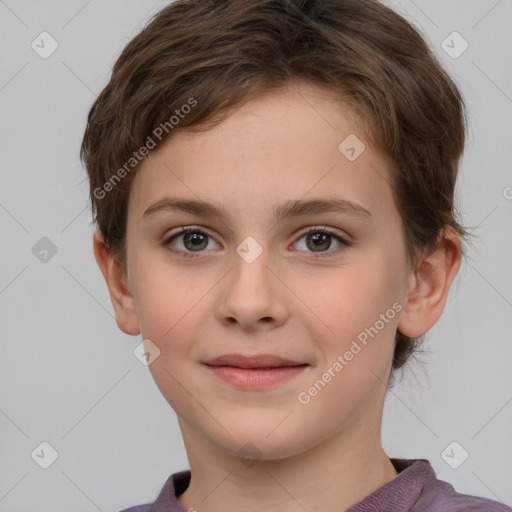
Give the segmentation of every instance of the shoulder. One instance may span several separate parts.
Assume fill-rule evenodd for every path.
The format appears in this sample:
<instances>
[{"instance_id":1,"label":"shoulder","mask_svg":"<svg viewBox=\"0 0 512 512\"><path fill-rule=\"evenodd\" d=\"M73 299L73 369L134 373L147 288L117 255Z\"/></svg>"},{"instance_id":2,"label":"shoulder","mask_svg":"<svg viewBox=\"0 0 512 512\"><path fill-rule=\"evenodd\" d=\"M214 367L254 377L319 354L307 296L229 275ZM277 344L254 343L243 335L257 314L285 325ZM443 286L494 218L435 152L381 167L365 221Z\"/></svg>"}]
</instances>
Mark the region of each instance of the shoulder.
<instances>
[{"instance_id":1,"label":"shoulder","mask_svg":"<svg viewBox=\"0 0 512 512\"><path fill-rule=\"evenodd\" d=\"M190 470L186 470L171 474L168 478L161 489L160 493L154 502L135 506L118 511L121 512L182 512L183 510L176 496L180 494L186 489L189 484L191 474Z\"/></svg>"},{"instance_id":2,"label":"shoulder","mask_svg":"<svg viewBox=\"0 0 512 512\"><path fill-rule=\"evenodd\" d=\"M450 483L438 479L435 477L426 483L417 507L411 509L415 512L425 511L440 512L512 512L512 508L506 504L493 500L473 495L458 493Z\"/></svg>"},{"instance_id":3,"label":"shoulder","mask_svg":"<svg viewBox=\"0 0 512 512\"><path fill-rule=\"evenodd\" d=\"M388 491L383 494L382 500L385 505L383 511L388 512L404 511L411 512L512 512L512 508L501 502L473 495L459 493L451 483L438 479L436 473L427 459L390 459L398 472L397 477L380 489ZM369 510L373 510L370 506Z\"/></svg>"},{"instance_id":4,"label":"shoulder","mask_svg":"<svg viewBox=\"0 0 512 512\"><path fill-rule=\"evenodd\" d=\"M435 502L435 508L429 509L441 512L512 512L512 508L503 503L488 499L471 495L461 494L455 492L454 494L446 497Z\"/></svg>"},{"instance_id":5,"label":"shoulder","mask_svg":"<svg viewBox=\"0 0 512 512\"><path fill-rule=\"evenodd\" d=\"M151 504L146 504L144 505L140 505L128 508L129 509L124 509L118 512L153 512L153 508Z\"/></svg>"},{"instance_id":6,"label":"shoulder","mask_svg":"<svg viewBox=\"0 0 512 512\"><path fill-rule=\"evenodd\" d=\"M503 503L493 500L481 497L456 492L450 484L447 484L454 490L443 496L439 501L439 512L512 512L512 508Z\"/></svg>"}]
</instances>

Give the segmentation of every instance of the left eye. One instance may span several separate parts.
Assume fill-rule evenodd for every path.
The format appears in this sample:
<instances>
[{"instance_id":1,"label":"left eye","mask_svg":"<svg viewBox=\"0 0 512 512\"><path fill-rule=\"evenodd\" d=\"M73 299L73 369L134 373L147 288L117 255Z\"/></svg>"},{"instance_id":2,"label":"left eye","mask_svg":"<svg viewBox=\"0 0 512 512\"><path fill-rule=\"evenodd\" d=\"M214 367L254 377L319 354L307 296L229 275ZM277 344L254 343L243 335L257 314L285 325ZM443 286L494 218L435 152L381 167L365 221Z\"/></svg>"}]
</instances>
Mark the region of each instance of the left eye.
<instances>
[{"instance_id":1,"label":"left eye","mask_svg":"<svg viewBox=\"0 0 512 512\"><path fill-rule=\"evenodd\" d=\"M335 232L324 228L311 228L298 239L306 238L305 246L309 249L315 249L319 248L325 250L319 251L322 253L331 247L331 240L334 238L340 245L337 250L330 251L326 254L313 254L313 258L330 256L334 253L340 252L340 248L351 246L351 243Z\"/></svg>"},{"instance_id":2,"label":"left eye","mask_svg":"<svg viewBox=\"0 0 512 512\"><path fill-rule=\"evenodd\" d=\"M334 231L319 227L313 227L302 233L298 240L299 241L304 238L306 239L305 245L306 249L313 249L312 255L307 257L315 258L331 256L333 253L337 253L345 247L349 247L353 244ZM201 252L208 247L208 239L214 239L198 227L190 227L182 227L180 231L166 238L163 243L164 246L170 246L169 249L172 253L188 258L200 257L196 253ZM175 250L172 246L172 242L180 238L183 237L183 245L184 249ZM340 245L337 250L330 251L326 254L321 254L331 248L333 237ZM315 249L320 249L319 254L315 253Z\"/></svg>"}]
</instances>

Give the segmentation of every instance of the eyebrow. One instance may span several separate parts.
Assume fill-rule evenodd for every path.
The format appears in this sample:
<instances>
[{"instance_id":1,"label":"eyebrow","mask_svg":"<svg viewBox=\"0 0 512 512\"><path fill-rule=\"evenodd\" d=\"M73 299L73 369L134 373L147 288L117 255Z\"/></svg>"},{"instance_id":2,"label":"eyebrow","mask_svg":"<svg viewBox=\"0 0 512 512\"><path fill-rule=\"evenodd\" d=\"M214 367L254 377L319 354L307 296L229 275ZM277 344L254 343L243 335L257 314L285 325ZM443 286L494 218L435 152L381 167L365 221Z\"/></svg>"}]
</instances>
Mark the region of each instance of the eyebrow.
<instances>
[{"instance_id":1,"label":"eyebrow","mask_svg":"<svg viewBox=\"0 0 512 512\"><path fill-rule=\"evenodd\" d=\"M370 212L361 205L350 200L339 198L321 198L323 199L300 200L291 200L281 205L274 206L273 211L273 221L278 222L296 216L311 215L334 212L368 221L373 223L374 218ZM148 207L145 211L142 217L143 219L159 211L179 211L206 217L211 216L223 220L230 215L223 205L216 206L208 202L182 198L165 197Z\"/></svg>"}]
</instances>

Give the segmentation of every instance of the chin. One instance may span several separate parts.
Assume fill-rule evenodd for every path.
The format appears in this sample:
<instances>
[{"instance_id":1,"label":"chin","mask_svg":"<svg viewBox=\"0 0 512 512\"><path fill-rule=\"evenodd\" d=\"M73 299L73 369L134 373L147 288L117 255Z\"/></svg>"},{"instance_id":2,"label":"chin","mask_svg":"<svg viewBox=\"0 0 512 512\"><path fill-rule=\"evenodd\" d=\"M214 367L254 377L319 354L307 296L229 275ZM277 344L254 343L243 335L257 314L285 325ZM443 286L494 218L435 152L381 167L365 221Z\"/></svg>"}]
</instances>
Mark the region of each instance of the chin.
<instances>
[{"instance_id":1,"label":"chin","mask_svg":"<svg viewBox=\"0 0 512 512\"><path fill-rule=\"evenodd\" d=\"M258 460L263 460L267 461L283 459L294 456L303 452L315 445L314 435L309 443L303 434L299 435L288 430L283 425L279 425L281 419L273 422L264 428L241 428L235 431L233 423L229 431L232 435L226 434L221 441L218 439L212 440L217 446L221 450L241 459L241 461L249 468L254 467Z\"/></svg>"}]
</instances>

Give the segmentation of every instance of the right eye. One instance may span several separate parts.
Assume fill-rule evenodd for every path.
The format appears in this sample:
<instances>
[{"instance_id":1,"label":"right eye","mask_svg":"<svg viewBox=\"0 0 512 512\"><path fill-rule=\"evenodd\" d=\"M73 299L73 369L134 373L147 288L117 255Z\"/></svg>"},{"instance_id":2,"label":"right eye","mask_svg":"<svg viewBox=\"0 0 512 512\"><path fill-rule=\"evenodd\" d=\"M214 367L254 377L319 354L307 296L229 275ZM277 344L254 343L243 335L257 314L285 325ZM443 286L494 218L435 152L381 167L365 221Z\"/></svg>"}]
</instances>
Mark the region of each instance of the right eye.
<instances>
[{"instance_id":1,"label":"right eye","mask_svg":"<svg viewBox=\"0 0 512 512\"><path fill-rule=\"evenodd\" d=\"M196 252L205 252L201 249L206 249L208 245L208 238L213 239L211 236L204 232L201 228L194 226L190 226L186 227L181 227L180 231L171 235L164 240L163 245L166 247L170 246L169 250L173 253L186 258L192 258L199 257L199 254L193 254ZM177 250L172 248L172 242L181 237L183 237L183 245L184 249ZM194 250L195 247L199 250Z\"/></svg>"}]
</instances>

